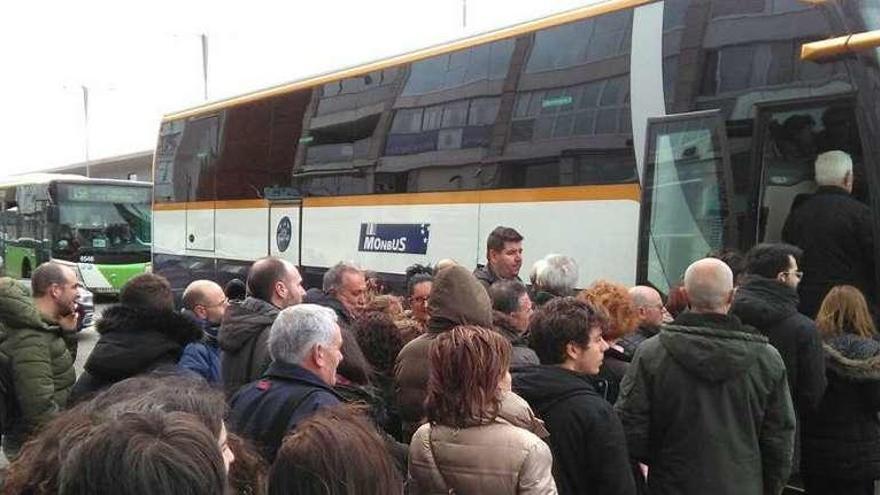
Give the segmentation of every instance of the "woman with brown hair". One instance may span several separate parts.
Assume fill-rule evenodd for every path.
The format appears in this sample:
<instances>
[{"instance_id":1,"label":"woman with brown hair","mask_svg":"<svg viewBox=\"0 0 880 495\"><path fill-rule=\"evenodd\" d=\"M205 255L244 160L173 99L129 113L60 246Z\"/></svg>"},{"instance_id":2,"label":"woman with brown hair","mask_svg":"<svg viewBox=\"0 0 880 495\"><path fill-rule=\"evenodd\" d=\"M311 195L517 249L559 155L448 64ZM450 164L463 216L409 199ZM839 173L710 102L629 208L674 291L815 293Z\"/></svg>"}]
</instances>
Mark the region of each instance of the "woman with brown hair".
<instances>
[{"instance_id":1,"label":"woman with brown hair","mask_svg":"<svg viewBox=\"0 0 880 495\"><path fill-rule=\"evenodd\" d=\"M538 436L504 419L505 395L511 395L509 367L512 352L510 343L496 332L474 326L458 326L437 336L430 350L430 372L426 402L426 411L429 422L418 429L411 441L409 471L413 492L422 494L477 493L489 495L514 494L557 494L551 471L552 457L549 448Z\"/></svg>"},{"instance_id":2,"label":"woman with brown hair","mask_svg":"<svg viewBox=\"0 0 880 495\"><path fill-rule=\"evenodd\" d=\"M284 439L269 473L269 494L360 495L399 495L403 493L403 482L383 440L359 407L350 404L321 409L302 423Z\"/></svg>"},{"instance_id":3,"label":"woman with brown hair","mask_svg":"<svg viewBox=\"0 0 880 495\"><path fill-rule=\"evenodd\" d=\"M637 329L639 321L638 310L627 289L623 285L605 280L598 280L590 287L584 290L576 297L580 300L586 302L607 316L607 322L603 328L602 335L609 347L604 354L604 360L599 373L593 379L597 389L610 403L614 404L619 394L619 387L628 367L630 356L626 354L623 348L616 343L620 338L633 332Z\"/></svg>"},{"instance_id":4,"label":"woman with brown hair","mask_svg":"<svg viewBox=\"0 0 880 495\"><path fill-rule=\"evenodd\" d=\"M880 407L880 342L876 341L877 333L865 299L861 292L853 286L841 285L831 289L822 302L816 322L824 341L828 383L825 394L817 410L804 416L803 422L801 471L808 494L872 494L875 480L880 479L880 423L877 418Z\"/></svg>"}]
</instances>

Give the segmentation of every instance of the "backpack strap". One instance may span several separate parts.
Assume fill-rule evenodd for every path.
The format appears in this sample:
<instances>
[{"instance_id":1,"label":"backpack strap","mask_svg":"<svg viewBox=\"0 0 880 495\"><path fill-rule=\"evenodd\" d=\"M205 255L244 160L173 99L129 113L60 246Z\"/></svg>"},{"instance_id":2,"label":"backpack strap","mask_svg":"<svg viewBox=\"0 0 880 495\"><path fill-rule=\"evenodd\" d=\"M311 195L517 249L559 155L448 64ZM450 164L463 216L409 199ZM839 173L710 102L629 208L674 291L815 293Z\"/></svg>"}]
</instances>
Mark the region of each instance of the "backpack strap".
<instances>
[{"instance_id":1,"label":"backpack strap","mask_svg":"<svg viewBox=\"0 0 880 495\"><path fill-rule=\"evenodd\" d=\"M441 468L439 463L434 449L433 440L433 430L434 426L429 424L429 436L428 440L429 444L429 448L432 456L434 460L434 465L439 473L444 485L447 489L449 495L456 495L454 488L451 488Z\"/></svg>"}]
</instances>

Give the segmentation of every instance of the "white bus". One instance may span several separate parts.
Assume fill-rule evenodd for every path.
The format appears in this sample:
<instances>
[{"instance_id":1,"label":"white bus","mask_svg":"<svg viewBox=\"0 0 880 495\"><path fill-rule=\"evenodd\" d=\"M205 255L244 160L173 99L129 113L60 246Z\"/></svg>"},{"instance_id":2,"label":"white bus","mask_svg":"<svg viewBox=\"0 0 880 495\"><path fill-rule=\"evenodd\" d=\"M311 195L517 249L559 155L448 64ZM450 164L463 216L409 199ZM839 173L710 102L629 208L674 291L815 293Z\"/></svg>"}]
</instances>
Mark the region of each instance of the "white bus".
<instances>
[{"instance_id":1,"label":"white bus","mask_svg":"<svg viewBox=\"0 0 880 495\"><path fill-rule=\"evenodd\" d=\"M267 255L279 255L301 266L310 284L330 265L346 259L397 278L408 265L452 258L471 266L484 261L486 236L497 224L514 227L525 236L525 268L549 252L572 255L579 261L581 287L600 277L627 283L649 283L664 291L677 282L687 264L713 250L728 247L746 249L758 242L777 240L795 195L814 190L812 163L818 152L841 148L855 158L856 197L876 209L880 156L880 77L876 30L880 27L880 8L875 0L822 1L782 0L611 0L509 28L167 115L161 124L154 164L154 268L180 289L191 279L242 277L251 260Z\"/></svg>"},{"instance_id":2,"label":"white bus","mask_svg":"<svg viewBox=\"0 0 880 495\"><path fill-rule=\"evenodd\" d=\"M76 270L83 285L93 292L115 295L130 278L149 270L151 241L151 184L143 182L107 179L95 179L77 175L36 173L0 179L0 253L7 276L30 279L31 271L45 261L53 260L70 265Z\"/></svg>"}]
</instances>

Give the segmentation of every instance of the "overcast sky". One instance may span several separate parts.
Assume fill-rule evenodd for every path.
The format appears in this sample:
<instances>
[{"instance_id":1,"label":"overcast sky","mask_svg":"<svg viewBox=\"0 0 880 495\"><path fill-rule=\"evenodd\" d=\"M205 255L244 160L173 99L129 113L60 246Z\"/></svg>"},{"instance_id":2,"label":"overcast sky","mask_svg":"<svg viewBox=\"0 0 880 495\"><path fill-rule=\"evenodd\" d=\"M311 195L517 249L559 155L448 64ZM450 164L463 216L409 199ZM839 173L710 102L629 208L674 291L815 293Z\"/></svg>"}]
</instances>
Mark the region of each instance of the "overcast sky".
<instances>
[{"instance_id":1,"label":"overcast sky","mask_svg":"<svg viewBox=\"0 0 880 495\"><path fill-rule=\"evenodd\" d=\"M311 75L358 64L590 4L597 0L467 0L467 27L462 27L463 0L319 0L252 1L162 0L140 2L79 0L75 1L0 2L0 170L2 174L30 171L85 161L86 137L82 86L88 87L88 154L91 160L152 149L161 115L203 103L201 34L208 38L208 97L213 100L248 92Z\"/></svg>"}]
</instances>

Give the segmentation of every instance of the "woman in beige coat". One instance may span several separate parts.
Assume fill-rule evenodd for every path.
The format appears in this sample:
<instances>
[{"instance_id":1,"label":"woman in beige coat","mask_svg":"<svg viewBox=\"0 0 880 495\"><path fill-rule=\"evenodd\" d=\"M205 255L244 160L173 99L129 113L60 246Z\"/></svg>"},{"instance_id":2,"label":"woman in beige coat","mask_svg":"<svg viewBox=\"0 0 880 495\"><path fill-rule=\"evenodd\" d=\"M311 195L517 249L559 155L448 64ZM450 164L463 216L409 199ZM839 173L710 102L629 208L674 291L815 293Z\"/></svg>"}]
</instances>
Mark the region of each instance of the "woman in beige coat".
<instances>
[{"instance_id":1,"label":"woman in beige coat","mask_svg":"<svg viewBox=\"0 0 880 495\"><path fill-rule=\"evenodd\" d=\"M429 421L417 430L410 445L408 493L465 495L557 494L552 472L552 456L549 448L535 433L517 425L532 427L534 432L541 429L523 401L509 391L511 347L508 341L495 332L475 326L459 326L437 336L430 350L430 372L425 410Z\"/></svg>"}]
</instances>

